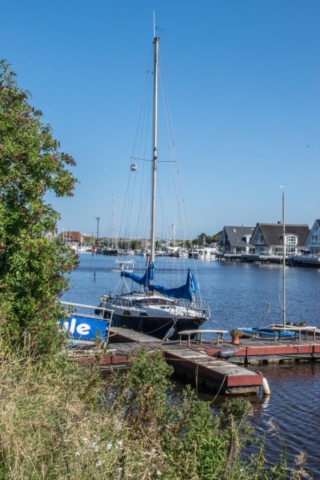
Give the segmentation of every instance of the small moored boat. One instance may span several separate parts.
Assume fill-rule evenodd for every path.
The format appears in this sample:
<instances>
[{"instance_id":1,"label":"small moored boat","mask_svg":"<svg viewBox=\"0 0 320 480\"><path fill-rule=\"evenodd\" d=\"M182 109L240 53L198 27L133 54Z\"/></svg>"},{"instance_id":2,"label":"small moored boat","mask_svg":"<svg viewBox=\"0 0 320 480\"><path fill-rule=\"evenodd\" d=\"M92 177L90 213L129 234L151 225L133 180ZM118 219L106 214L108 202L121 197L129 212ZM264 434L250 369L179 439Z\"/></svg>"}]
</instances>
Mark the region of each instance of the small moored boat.
<instances>
[{"instance_id":1,"label":"small moored boat","mask_svg":"<svg viewBox=\"0 0 320 480\"><path fill-rule=\"evenodd\" d=\"M268 327L242 327L238 329L242 331L242 333L241 337L244 338L274 338L275 336L275 330L273 330L271 326L266 326ZM291 338L296 336L295 332L289 331L281 330L276 332L277 337L284 338Z\"/></svg>"}]
</instances>

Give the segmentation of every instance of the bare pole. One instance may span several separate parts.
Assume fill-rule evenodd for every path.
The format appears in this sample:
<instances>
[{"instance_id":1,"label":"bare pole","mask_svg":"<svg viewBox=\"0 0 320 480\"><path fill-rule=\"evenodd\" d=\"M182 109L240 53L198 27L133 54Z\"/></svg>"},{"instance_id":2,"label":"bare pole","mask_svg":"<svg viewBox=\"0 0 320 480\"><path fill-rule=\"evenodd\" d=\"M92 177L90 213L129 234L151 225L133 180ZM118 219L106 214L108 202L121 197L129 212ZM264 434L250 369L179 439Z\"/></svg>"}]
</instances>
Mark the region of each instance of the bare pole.
<instances>
[{"instance_id":1,"label":"bare pole","mask_svg":"<svg viewBox=\"0 0 320 480\"><path fill-rule=\"evenodd\" d=\"M157 170L157 131L158 127L157 123L158 111L158 46L159 38L154 36L154 101L153 124L153 150L152 173L153 173L152 180L152 196L151 219L151 253L150 262L154 262L155 256L155 233L156 211L156 192Z\"/></svg>"},{"instance_id":2,"label":"bare pole","mask_svg":"<svg viewBox=\"0 0 320 480\"><path fill-rule=\"evenodd\" d=\"M283 256L282 269L283 299L283 326L286 327L286 269L285 271L286 265L286 240L285 236L286 232L285 223L285 203L284 190L282 193L282 214L283 236Z\"/></svg>"},{"instance_id":3,"label":"bare pole","mask_svg":"<svg viewBox=\"0 0 320 480\"><path fill-rule=\"evenodd\" d=\"M96 244L98 244L99 238L99 225L100 217L95 217L97 221L97 233Z\"/></svg>"}]
</instances>

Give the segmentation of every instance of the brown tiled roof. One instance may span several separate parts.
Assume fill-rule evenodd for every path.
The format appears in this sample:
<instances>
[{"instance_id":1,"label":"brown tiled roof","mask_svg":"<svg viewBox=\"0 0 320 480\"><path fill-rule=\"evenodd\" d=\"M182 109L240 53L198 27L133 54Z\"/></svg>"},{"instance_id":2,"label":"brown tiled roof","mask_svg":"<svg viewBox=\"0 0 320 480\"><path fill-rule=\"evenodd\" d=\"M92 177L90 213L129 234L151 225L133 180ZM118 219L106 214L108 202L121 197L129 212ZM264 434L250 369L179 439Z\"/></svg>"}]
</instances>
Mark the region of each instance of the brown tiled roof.
<instances>
[{"instance_id":1,"label":"brown tiled roof","mask_svg":"<svg viewBox=\"0 0 320 480\"><path fill-rule=\"evenodd\" d=\"M280 223L276 224L262 223L257 223L256 228L259 227L267 245L282 245L283 225ZM296 225L294 224L286 224L285 227L286 236L291 234L297 236L298 241L297 246L304 246L310 232L309 226L305 224Z\"/></svg>"},{"instance_id":2,"label":"brown tiled roof","mask_svg":"<svg viewBox=\"0 0 320 480\"><path fill-rule=\"evenodd\" d=\"M78 242L78 243L82 241L82 234L79 232L69 231L65 231L61 233L60 232L59 237L60 237L66 238L64 239L70 242Z\"/></svg>"}]
</instances>

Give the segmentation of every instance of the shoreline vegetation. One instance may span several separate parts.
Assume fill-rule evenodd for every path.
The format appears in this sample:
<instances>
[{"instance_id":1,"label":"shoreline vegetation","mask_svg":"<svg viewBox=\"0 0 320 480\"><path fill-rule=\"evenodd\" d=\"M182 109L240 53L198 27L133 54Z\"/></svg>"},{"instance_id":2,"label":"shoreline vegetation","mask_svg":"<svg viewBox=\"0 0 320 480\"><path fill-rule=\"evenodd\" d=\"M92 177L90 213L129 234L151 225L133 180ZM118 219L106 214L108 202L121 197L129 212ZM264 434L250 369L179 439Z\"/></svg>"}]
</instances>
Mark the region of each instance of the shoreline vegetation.
<instances>
[{"instance_id":1,"label":"shoreline vegetation","mask_svg":"<svg viewBox=\"0 0 320 480\"><path fill-rule=\"evenodd\" d=\"M298 460L293 471L286 464L285 446L279 438L279 444L283 451L276 466L268 465L263 452L265 436L276 430L271 426L262 439L257 439L249 420L252 408L247 400L241 399L226 402L219 413L214 413L209 403L199 400L189 386L180 394L171 393L169 377L173 368L168 366L160 352L148 355L145 349L137 351L130 370L120 374L115 372L102 379L99 373L99 362L103 352L97 344L95 362L87 367L80 367L63 352L36 360L27 356L23 358L12 355L1 363L0 402L0 478L24 479L124 479L215 479L223 480L309 478L303 468L303 455ZM257 453L248 459L241 455L246 445L257 442Z\"/></svg>"},{"instance_id":2,"label":"shoreline vegetation","mask_svg":"<svg viewBox=\"0 0 320 480\"><path fill-rule=\"evenodd\" d=\"M218 414L214 413L209 404L199 400L188 386L180 396L171 394L169 380L172 370L159 352L149 356L144 349L138 351L129 371L121 375L114 372L103 380L99 374L99 362L103 352L96 343L96 360L91 366L81 367L69 358L65 348L66 338L57 326L64 313L58 298L68 287L67 273L77 267L77 257L62 239L49 240L56 231L59 215L45 200L47 191L59 197L72 197L77 180L70 171L76 164L71 156L60 151L60 143L53 138L51 126L41 123L42 112L29 105L31 94L17 86L16 77L9 64L3 60L0 64L0 359L0 478L17 480L152 479L233 480L303 478L303 455L298 459L295 471L288 469L284 447L277 466L268 465L264 456L264 436L258 442L258 453L248 461L241 454L246 445L257 441L249 421L251 405L241 398L226 403Z\"/></svg>"}]
</instances>

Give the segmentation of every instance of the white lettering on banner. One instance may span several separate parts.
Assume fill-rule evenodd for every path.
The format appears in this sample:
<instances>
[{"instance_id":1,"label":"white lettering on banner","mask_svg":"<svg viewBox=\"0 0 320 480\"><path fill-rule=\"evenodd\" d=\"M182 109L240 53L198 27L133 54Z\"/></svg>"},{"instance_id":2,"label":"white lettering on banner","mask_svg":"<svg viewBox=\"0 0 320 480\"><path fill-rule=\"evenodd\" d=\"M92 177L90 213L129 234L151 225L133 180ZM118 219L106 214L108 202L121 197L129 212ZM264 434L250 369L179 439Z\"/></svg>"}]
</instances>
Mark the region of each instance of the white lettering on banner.
<instances>
[{"instance_id":1,"label":"white lettering on banner","mask_svg":"<svg viewBox=\"0 0 320 480\"><path fill-rule=\"evenodd\" d=\"M81 335L88 335L90 330L90 326L87 324L83 324L85 323L78 325L76 329L78 334Z\"/></svg>"},{"instance_id":2,"label":"white lettering on banner","mask_svg":"<svg viewBox=\"0 0 320 480\"><path fill-rule=\"evenodd\" d=\"M69 330L69 331L71 334L74 333L75 329L76 322L76 318L72 318L70 323Z\"/></svg>"},{"instance_id":3,"label":"white lettering on banner","mask_svg":"<svg viewBox=\"0 0 320 480\"><path fill-rule=\"evenodd\" d=\"M70 323L68 322L64 322L64 328L71 334L72 334L76 331L79 335L88 335L90 331L90 325L83 323L82 323L77 326L76 325L76 318L72 318L70 321Z\"/></svg>"}]
</instances>

